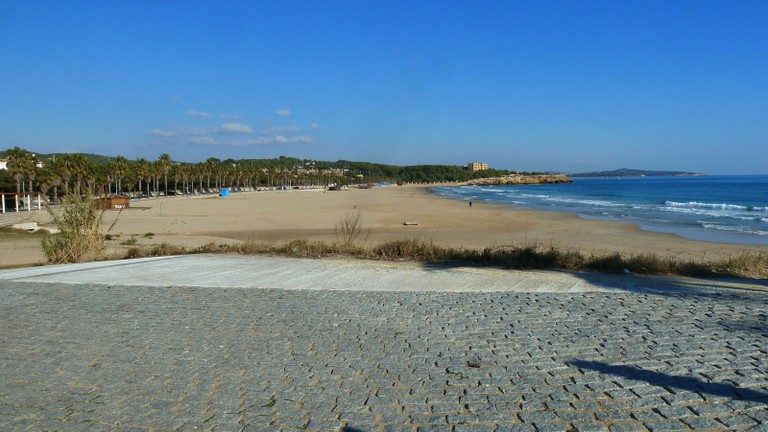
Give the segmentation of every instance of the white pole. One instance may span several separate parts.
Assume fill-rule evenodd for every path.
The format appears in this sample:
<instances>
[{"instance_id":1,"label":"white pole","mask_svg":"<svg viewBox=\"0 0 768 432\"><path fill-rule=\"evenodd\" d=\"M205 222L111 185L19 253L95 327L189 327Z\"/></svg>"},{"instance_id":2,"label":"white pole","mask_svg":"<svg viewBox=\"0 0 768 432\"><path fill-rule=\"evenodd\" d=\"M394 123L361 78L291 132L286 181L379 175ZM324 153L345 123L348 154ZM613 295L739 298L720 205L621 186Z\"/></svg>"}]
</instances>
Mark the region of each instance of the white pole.
<instances>
[{"instance_id":1,"label":"white pole","mask_svg":"<svg viewBox=\"0 0 768 432\"><path fill-rule=\"evenodd\" d=\"M5 206L5 195L4 193L0 193L0 198L2 201L2 214L5 214L6 211Z\"/></svg>"}]
</instances>

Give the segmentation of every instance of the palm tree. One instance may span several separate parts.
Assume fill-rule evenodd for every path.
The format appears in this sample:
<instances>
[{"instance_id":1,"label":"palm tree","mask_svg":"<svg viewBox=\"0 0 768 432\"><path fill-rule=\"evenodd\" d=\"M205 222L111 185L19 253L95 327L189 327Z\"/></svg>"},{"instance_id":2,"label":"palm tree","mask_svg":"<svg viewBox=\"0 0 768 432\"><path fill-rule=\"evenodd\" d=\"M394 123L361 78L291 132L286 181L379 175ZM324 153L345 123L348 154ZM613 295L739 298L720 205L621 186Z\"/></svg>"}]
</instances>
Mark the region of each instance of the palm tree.
<instances>
[{"instance_id":1,"label":"palm tree","mask_svg":"<svg viewBox=\"0 0 768 432\"><path fill-rule=\"evenodd\" d=\"M206 172L205 162L201 162L194 165L194 175L198 177L199 183L199 187L198 189L201 194L203 193L203 180L205 176Z\"/></svg>"},{"instance_id":2,"label":"palm tree","mask_svg":"<svg viewBox=\"0 0 768 432\"><path fill-rule=\"evenodd\" d=\"M220 163L220 160L212 157L206 160L205 164L205 168L207 177L207 187L210 192L210 180L211 174L218 174L218 167Z\"/></svg>"},{"instance_id":3,"label":"palm tree","mask_svg":"<svg viewBox=\"0 0 768 432\"><path fill-rule=\"evenodd\" d=\"M99 186L99 173L96 165L89 160L83 155L78 155L80 160L80 171L82 176L82 180L84 180L87 187L87 191L90 196L93 196L97 187Z\"/></svg>"},{"instance_id":4,"label":"palm tree","mask_svg":"<svg viewBox=\"0 0 768 432\"><path fill-rule=\"evenodd\" d=\"M33 185L33 181L35 180L37 174L38 166L35 158L35 154L30 153L31 157L27 160L26 169L25 173L29 181L29 191L30 193L34 191Z\"/></svg>"},{"instance_id":5,"label":"palm tree","mask_svg":"<svg viewBox=\"0 0 768 432\"><path fill-rule=\"evenodd\" d=\"M162 153L159 157L157 161L159 170L163 173L164 177L165 191L165 195L168 196L167 177L170 170L173 164L170 156L166 153Z\"/></svg>"},{"instance_id":6,"label":"palm tree","mask_svg":"<svg viewBox=\"0 0 768 432\"><path fill-rule=\"evenodd\" d=\"M45 167L41 168L37 176L37 184L47 203L48 198L47 198L49 190L56 187L57 179L57 175L50 165Z\"/></svg>"},{"instance_id":7,"label":"palm tree","mask_svg":"<svg viewBox=\"0 0 768 432\"><path fill-rule=\"evenodd\" d=\"M175 165L173 170L174 184L174 189L178 191L178 181L181 180L182 182L182 188L183 194L187 194L189 192L188 183L188 178L190 174L190 168L188 164L184 163L180 163Z\"/></svg>"},{"instance_id":8,"label":"palm tree","mask_svg":"<svg viewBox=\"0 0 768 432\"><path fill-rule=\"evenodd\" d=\"M137 182L138 182L138 178L132 163L129 161L128 165L128 169L127 169L123 178L123 183L127 189L123 189L123 193L129 193L133 195L135 194Z\"/></svg>"},{"instance_id":9,"label":"palm tree","mask_svg":"<svg viewBox=\"0 0 768 432\"><path fill-rule=\"evenodd\" d=\"M34 168L34 160L32 154L27 150L17 147L15 147L8 151L8 170L10 175L16 180L17 188L17 193L21 193L24 186L24 179L30 172L30 163Z\"/></svg>"},{"instance_id":10,"label":"palm tree","mask_svg":"<svg viewBox=\"0 0 768 432\"><path fill-rule=\"evenodd\" d=\"M76 162L72 154L64 154L57 164L57 169L58 173L62 180L64 186L64 190L65 196L69 194L70 181L74 175L75 167Z\"/></svg>"},{"instance_id":11,"label":"palm tree","mask_svg":"<svg viewBox=\"0 0 768 432\"><path fill-rule=\"evenodd\" d=\"M79 196L82 192L82 182L87 172L87 168L86 166L88 162L82 154L65 154L61 159L61 163L60 167L61 171L61 175L64 181L65 189L65 194L69 194L70 192L69 188L70 182L74 180L75 184L74 192Z\"/></svg>"},{"instance_id":12,"label":"palm tree","mask_svg":"<svg viewBox=\"0 0 768 432\"><path fill-rule=\"evenodd\" d=\"M154 184L155 198L159 198L158 183L159 185L159 175L162 171L159 159L151 164L151 172L154 180Z\"/></svg>"},{"instance_id":13,"label":"palm tree","mask_svg":"<svg viewBox=\"0 0 768 432\"><path fill-rule=\"evenodd\" d=\"M142 180L146 180L147 184L147 196L150 196L149 182L151 179L151 163L143 158L138 158L134 164L134 168L136 172L137 176L139 180L139 192L142 193Z\"/></svg>"},{"instance_id":14,"label":"palm tree","mask_svg":"<svg viewBox=\"0 0 768 432\"><path fill-rule=\"evenodd\" d=\"M111 193L111 186L115 178L112 172L113 163L109 163L106 165L99 165L95 166L92 174L89 179L93 181L89 183L89 190L92 189L98 190L105 195ZM115 185L117 188L117 184L115 181Z\"/></svg>"},{"instance_id":15,"label":"palm tree","mask_svg":"<svg viewBox=\"0 0 768 432\"><path fill-rule=\"evenodd\" d=\"M62 164L61 159L56 160L55 156L41 171L40 176L44 176L43 171L46 171L46 176L50 176L51 186L53 188L54 198L54 202L58 203L58 197L59 189L62 184L63 179L62 174Z\"/></svg>"},{"instance_id":16,"label":"palm tree","mask_svg":"<svg viewBox=\"0 0 768 432\"><path fill-rule=\"evenodd\" d=\"M116 191L120 195L122 192L122 180L125 176L127 171L128 171L129 165L128 159L122 156L117 156L112 163L112 171L115 177L117 182Z\"/></svg>"}]
</instances>

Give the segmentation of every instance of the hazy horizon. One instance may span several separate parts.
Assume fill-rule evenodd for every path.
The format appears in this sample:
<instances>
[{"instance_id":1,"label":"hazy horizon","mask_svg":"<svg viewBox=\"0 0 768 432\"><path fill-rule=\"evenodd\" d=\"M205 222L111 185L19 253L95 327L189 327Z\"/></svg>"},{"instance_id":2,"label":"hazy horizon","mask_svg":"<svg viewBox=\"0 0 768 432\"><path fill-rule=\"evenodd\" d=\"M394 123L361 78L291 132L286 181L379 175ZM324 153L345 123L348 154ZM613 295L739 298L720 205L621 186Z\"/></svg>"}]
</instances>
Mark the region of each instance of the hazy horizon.
<instances>
[{"instance_id":1,"label":"hazy horizon","mask_svg":"<svg viewBox=\"0 0 768 432\"><path fill-rule=\"evenodd\" d=\"M167 152L177 161L194 162L209 157L243 159L285 156L332 161L339 159L397 165L489 163L491 167L523 171L591 172L623 168L701 172L708 174L768 174L768 2L599 2L448 2L436 1L226 2L137 0L122 2L3 2L0 6L0 88L1 94L0 150L18 146L43 153L82 152L152 159Z\"/></svg>"}]
</instances>

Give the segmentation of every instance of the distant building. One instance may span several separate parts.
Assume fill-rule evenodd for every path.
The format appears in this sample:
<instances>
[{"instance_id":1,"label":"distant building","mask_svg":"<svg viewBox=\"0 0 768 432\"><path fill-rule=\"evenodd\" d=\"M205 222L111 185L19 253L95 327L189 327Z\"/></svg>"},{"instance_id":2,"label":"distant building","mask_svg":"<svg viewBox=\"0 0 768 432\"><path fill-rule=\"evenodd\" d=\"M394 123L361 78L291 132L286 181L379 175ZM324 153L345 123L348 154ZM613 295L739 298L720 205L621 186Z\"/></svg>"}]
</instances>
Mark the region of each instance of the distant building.
<instances>
[{"instance_id":1,"label":"distant building","mask_svg":"<svg viewBox=\"0 0 768 432\"><path fill-rule=\"evenodd\" d=\"M334 175L338 177L343 177L344 175L344 170L336 168L337 169L325 169L321 170L321 174L326 175Z\"/></svg>"},{"instance_id":2,"label":"distant building","mask_svg":"<svg viewBox=\"0 0 768 432\"><path fill-rule=\"evenodd\" d=\"M467 168L471 171L478 171L490 169L488 163L482 162L472 162L467 165Z\"/></svg>"},{"instance_id":3,"label":"distant building","mask_svg":"<svg viewBox=\"0 0 768 432\"><path fill-rule=\"evenodd\" d=\"M9 160L0 158L0 170L8 170L8 164ZM44 168L45 164L39 161L35 163L35 164L37 168Z\"/></svg>"}]
</instances>

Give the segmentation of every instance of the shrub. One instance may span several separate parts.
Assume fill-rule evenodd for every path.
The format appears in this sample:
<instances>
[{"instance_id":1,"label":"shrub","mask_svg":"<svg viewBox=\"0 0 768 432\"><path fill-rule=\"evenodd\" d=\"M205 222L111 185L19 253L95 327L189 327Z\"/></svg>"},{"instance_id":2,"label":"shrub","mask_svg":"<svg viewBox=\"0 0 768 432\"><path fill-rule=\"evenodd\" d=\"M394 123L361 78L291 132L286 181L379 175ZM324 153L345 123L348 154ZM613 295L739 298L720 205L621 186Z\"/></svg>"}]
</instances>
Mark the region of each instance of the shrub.
<instances>
[{"instance_id":1,"label":"shrub","mask_svg":"<svg viewBox=\"0 0 768 432\"><path fill-rule=\"evenodd\" d=\"M347 244L351 243L360 238L364 241L366 240L370 230L362 227L359 211L353 214L348 214L342 218L335 228L335 232L337 239Z\"/></svg>"},{"instance_id":2,"label":"shrub","mask_svg":"<svg viewBox=\"0 0 768 432\"><path fill-rule=\"evenodd\" d=\"M59 232L43 238L41 243L45 255L49 263L67 263L80 262L98 259L104 251L105 245L104 236L100 234L101 223L104 211L97 209L91 196L82 197L78 195L69 195L64 197L60 209L55 210L48 206L46 207L53 220L54 224L58 227Z\"/></svg>"},{"instance_id":3,"label":"shrub","mask_svg":"<svg viewBox=\"0 0 768 432\"><path fill-rule=\"evenodd\" d=\"M123 241L118 244L126 246L131 246L136 245L138 241L137 240L135 237L135 235L132 235L130 239Z\"/></svg>"}]
</instances>

